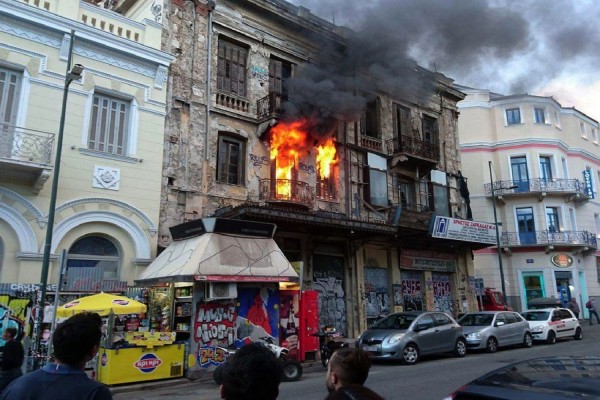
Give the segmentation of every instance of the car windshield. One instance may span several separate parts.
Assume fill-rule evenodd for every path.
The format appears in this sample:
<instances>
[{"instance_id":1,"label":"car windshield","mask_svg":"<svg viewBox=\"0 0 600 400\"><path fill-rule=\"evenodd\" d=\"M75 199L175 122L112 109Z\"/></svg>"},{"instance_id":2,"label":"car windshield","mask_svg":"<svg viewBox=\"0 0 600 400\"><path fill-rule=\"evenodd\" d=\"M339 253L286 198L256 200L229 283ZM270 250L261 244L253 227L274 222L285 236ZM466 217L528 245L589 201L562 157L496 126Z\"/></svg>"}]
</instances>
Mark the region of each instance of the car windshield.
<instances>
[{"instance_id":1,"label":"car windshield","mask_svg":"<svg viewBox=\"0 0 600 400\"><path fill-rule=\"evenodd\" d=\"M527 312L523 312L521 315L528 321L543 321L547 320L549 316L549 312L547 311L529 311Z\"/></svg>"},{"instance_id":2,"label":"car windshield","mask_svg":"<svg viewBox=\"0 0 600 400\"><path fill-rule=\"evenodd\" d=\"M463 326L488 326L492 323L494 316L493 314L468 314L459 319L458 323Z\"/></svg>"},{"instance_id":3,"label":"car windshield","mask_svg":"<svg viewBox=\"0 0 600 400\"><path fill-rule=\"evenodd\" d=\"M391 315L380 320L373 325L371 329L393 329L404 330L408 329L412 322L416 319L416 315Z\"/></svg>"}]
</instances>

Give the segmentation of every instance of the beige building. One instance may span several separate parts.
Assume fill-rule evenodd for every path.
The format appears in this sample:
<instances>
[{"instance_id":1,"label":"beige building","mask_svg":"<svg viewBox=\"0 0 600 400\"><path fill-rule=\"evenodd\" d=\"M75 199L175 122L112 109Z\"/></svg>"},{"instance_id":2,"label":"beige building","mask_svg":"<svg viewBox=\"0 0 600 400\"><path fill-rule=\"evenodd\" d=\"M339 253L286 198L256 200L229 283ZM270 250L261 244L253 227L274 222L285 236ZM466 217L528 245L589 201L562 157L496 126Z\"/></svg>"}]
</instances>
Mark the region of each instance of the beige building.
<instances>
[{"instance_id":1,"label":"beige building","mask_svg":"<svg viewBox=\"0 0 600 400\"><path fill-rule=\"evenodd\" d=\"M57 137L70 44L70 31L76 31L73 46L73 63L85 66L82 79L73 81L69 87L53 237L51 248L52 260L48 282L57 283L57 257L63 249L67 252L67 271L62 289L66 291L123 290L156 254L162 169L163 137L167 91L167 73L172 57L161 50L161 13L153 14L149 2L143 2L147 11L138 8L122 15L85 2L54 0L32 1L0 0L0 279L2 283L18 283L21 291L34 290L41 280L41 263L47 226L51 188L53 179Z\"/></svg>"},{"instance_id":2,"label":"beige building","mask_svg":"<svg viewBox=\"0 0 600 400\"><path fill-rule=\"evenodd\" d=\"M600 231L600 204L598 200L598 186L600 182L600 150L598 122L576 109L562 107L554 98L529 95L516 95L504 96L489 91L458 87L468 95L460 104L459 128L463 165L469 183L474 219L494 222L492 196L495 195L498 222L502 224L501 255L504 283L509 303L518 310L527 308L529 300L539 297L557 297L565 303L574 297L581 306L589 296L600 296L600 290L597 257L597 238ZM475 270L486 286L502 288L498 254L495 247L475 252Z\"/></svg>"}]
</instances>

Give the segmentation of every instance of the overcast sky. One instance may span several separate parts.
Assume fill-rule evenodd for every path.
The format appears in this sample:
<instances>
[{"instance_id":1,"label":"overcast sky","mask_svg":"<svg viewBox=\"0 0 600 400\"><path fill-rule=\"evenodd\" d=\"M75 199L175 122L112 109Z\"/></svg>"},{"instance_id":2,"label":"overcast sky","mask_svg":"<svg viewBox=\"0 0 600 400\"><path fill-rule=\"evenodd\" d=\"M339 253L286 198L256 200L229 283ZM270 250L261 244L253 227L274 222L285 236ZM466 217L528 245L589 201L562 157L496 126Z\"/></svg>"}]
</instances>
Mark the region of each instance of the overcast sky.
<instances>
[{"instance_id":1,"label":"overcast sky","mask_svg":"<svg viewBox=\"0 0 600 400\"><path fill-rule=\"evenodd\" d=\"M423 66L442 73L463 85L492 90L502 94L527 93L554 97L565 107L573 106L600 122L600 2L593 0L401 0L289 0L294 4L306 6L315 14L331 22L349 27L359 33L370 60L375 60L374 53L381 59L381 50L385 48L400 56L413 59Z\"/></svg>"}]
</instances>

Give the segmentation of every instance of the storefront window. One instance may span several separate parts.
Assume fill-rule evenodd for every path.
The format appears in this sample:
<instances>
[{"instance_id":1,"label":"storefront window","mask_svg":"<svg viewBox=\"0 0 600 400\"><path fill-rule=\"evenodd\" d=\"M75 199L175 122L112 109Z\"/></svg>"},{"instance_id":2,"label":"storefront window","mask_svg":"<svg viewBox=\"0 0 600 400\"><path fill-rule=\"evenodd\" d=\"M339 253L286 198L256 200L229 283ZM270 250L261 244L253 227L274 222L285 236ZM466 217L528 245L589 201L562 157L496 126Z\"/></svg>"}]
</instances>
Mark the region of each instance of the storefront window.
<instances>
[{"instance_id":1,"label":"storefront window","mask_svg":"<svg viewBox=\"0 0 600 400\"><path fill-rule=\"evenodd\" d=\"M75 290L79 291L96 290L100 288L88 287L90 284L101 285L102 281L107 280L117 280L120 262L120 254L115 244L110 240L106 238L98 236L87 236L76 241L69 250L67 261L67 286L66 290Z\"/></svg>"},{"instance_id":2,"label":"storefront window","mask_svg":"<svg viewBox=\"0 0 600 400\"><path fill-rule=\"evenodd\" d=\"M545 297L545 293L543 283L543 276L541 272L539 273L530 273L523 276L523 282L526 300L527 302L527 307L530 300L537 298Z\"/></svg>"}]
</instances>

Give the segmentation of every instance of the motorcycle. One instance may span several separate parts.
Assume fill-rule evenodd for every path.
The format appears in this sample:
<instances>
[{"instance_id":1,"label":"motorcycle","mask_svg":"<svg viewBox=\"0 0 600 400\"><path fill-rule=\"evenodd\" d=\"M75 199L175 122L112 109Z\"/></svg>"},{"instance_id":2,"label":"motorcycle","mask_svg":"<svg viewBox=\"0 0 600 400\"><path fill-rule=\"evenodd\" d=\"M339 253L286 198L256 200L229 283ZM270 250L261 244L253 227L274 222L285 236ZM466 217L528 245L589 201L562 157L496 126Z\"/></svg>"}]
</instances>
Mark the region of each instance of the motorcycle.
<instances>
[{"instance_id":1,"label":"motorcycle","mask_svg":"<svg viewBox=\"0 0 600 400\"><path fill-rule=\"evenodd\" d=\"M348 347L348 343L334 340L343 336L337 331L335 327L331 326L324 326L322 330L312 335L319 338L319 349L321 357L322 366L327 367L328 364L334 352L339 349L344 347Z\"/></svg>"},{"instance_id":2,"label":"motorcycle","mask_svg":"<svg viewBox=\"0 0 600 400\"><path fill-rule=\"evenodd\" d=\"M282 380L287 382L292 381L296 381L300 379L303 372L302 365L296 359L288 359L287 355L289 351L287 348L276 345L272 337L261 337L257 343L259 343L264 346L272 352L282 364L283 370ZM213 371L213 379L219 386L222 382L222 373L224 364L222 364ZM226 359L225 364L228 358L236 352L224 347L218 347L224 352Z\"/></svg>"}]
</instances>

